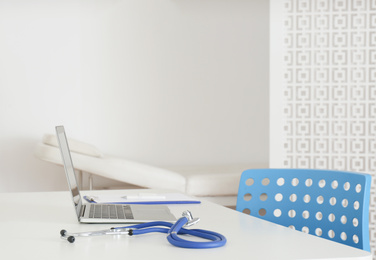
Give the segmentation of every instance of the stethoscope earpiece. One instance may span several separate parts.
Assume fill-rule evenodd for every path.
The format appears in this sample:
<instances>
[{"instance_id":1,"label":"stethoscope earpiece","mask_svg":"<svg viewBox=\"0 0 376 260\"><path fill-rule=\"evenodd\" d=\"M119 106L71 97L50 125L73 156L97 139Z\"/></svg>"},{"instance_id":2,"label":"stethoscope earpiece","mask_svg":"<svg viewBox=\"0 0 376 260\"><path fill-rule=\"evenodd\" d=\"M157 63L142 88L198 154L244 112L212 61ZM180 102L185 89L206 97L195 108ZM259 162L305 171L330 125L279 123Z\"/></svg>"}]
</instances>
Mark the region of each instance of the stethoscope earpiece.
<instances>
[{"instance_id":1,"label":"stethoscope earpiece","mask_svg":"<svg viewBox=\"0 0 376 260\"><path fill-rule=\"evenodd\" d=\"M73 236L69 236L65 235L67 234L67 231L63 229L63 230L60 231L61 238L63 238L67 240L68 242L73 243L75 242L75 237Z\"/></svg>"},{"instance_id":2,"label":"stethoscope earpiece","mask_svg":"<svg viewBox=\"0 0 376 260\"><path fill-rule=\"evenodd\" d=\"M73 243L75 242L75 237L74 236L70 236L67 238L68 242Z\"/></svg>"}]
</instances>

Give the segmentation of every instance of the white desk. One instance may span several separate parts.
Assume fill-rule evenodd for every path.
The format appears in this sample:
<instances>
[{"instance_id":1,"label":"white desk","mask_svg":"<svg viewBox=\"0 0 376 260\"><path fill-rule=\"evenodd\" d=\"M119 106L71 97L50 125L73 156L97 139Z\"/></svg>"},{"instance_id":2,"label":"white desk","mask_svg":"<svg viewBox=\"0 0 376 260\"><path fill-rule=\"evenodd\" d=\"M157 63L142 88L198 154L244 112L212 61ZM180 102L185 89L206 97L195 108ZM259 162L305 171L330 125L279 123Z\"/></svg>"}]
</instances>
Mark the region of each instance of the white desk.
<instances>
[{"instance_id":1,"label":"white desk","mask_svg":"<svg viewBox=\"0 0 376 260\"><path fill-rule=\"evenodd\" d=\"M0 194L0 202L3 207L0 217L0 237L1 259L88 259L93 260L102 259L184 259L228 260L237 259L325 259L373 259L370 253L280 226L207 202L196 205L174 205L170 206L173 213L180 217L182 210L190 209L194 217L200 217L201 221L193 228L199 228L211 230L221 233L227 237L227 243L224 247L213 249L185 249L174 247L167 242L164 234L157 233L130 237L126 236L105 236L85 238L77 238L75 243L71 244L59 237L59 230L64 229L72 232L104 229L116 225L78 224L73 208L71 198L68 192L47 192L45 193L6 193ZM18 207L23 205L26 210L26 216ZM94 191L98 194L115 191ZM130 189L129 193L136 192ZM123 195L126 191L121 191Z\"/></svg>"}]
</instances>

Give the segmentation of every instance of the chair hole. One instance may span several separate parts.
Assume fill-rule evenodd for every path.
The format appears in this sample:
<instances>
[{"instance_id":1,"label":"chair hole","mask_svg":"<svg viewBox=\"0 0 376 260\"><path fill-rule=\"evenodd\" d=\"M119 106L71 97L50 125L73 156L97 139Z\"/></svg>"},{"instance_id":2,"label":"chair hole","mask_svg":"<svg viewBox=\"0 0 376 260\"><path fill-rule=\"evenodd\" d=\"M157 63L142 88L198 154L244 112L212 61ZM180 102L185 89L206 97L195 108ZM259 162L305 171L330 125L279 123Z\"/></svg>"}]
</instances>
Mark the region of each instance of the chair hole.
<instances>
[{"instance_id":1,"label":"chair hole","mask_svg":"<svg viewBox=\"0 0 376 260\"><path fill-rule=\"evenodd\" d=\"M328 236L331 238L334 238L335 236L335 232L333 230L329 230L328 232Z\"/></svg>"},{"instance_id":2,"label":"chair hole","mask_svg":"<svg viewBox=\"0 0 376 260\"><path fill-rule=\"evenodd\" d=\"M322 236L322 229L320 228L316 228L315 232L316 236Z\"/></svg>"},{"instance_id":3,"label":"chair hole","mask_svg":"<svg viewBox=\"0 0 376 260\"><path fill-rule=\"evenodd\" d=\"M248 179L247 179L245 183L246 183L247 186L250 186L254 184L254 179L250 178Z\"/></svg>"},{"instance_id":4,"label":"chair hole","mask_svg":"<svg viewBox=\"0 0 376 260\"><path fill-rule=\"evenodd\" d=\"M248 193L244 195L243 198L245 201L250 201L252 199L252 195L249 193Z\"/></svg>"},{"instance_id":5,"label":"chair hole","mask_svg":"<svg viewBox=\"0 0 376 260\"><path fill-rule=\"evenodd\" d=\"M318 204L322 204L324 201L323 195L322 197L321 195L317 197L317 202Z\"/></svg>"},{"instance_id":6,"label":"chair hole","mask_svg":"<svg viewBox=\"0 0 376 260\"><path fill-rule=\"evenodd\" d=\"M356 192L359 193L361 192L362 188L363 187L359 184L357 184L355 188Z\"/></svg>"},{"instance_id":7,"label":"chair hole","mask_svg":"<svg viewBox=\"0 0 376 260\"><path fill-rule=\"evenodd\" d=\"M359 222L357 218L354 218L353 221L353 226L356 227L359 225Z\"/></svg>"},{"instance_id":8,"label":"chair hole","mask_svg":"<svg viewBox=\"0 0 376 260\"><path fill-rule=\"evenodd\" d=\"M303 198L303 200L305 203L309 203L311 199L310 195L306 194Z\"/></svg>"},{"instance_id":9,"label":"chair hole","mask_svg":"<svg viewBox=\"0 0 376 260\"><path fill-rule=\"evenodd\" d=\"M266 201L268 197L269 196L265 193L262 193L260 196L260 200L262 201Z\"/></svg>"},{"instance_id":10,"label":"chair hole","mask_svg":"<svg viewBox=\"0 0 376 260\"><path fill-rule=\"evenodd\" d=\"M259 213L260 216L265 216L266 214L266 210L263 208L261 208L258 213Z\"/></svg>"},{"instance_id":11,"label":"chair hole","mask_svg":"<svg viewBox=\"0 0 376 260\"><path fill-rule=\"evenodd\" d=\"M250 215L251 211L249 210L251 209L245 208L242 212L246 214Z\"/></svg>"},{"instance_id":12,"label":"chair hole","mask_svg":"<svg viewBox=\"0 0 376 260\"><path fill-rule=\"evenodd\" d=\"M308 219L310 214L309 215L309 211L306 210L302 212L302 216L304 219Z\"/></svg>"},{"instance_id":13,"label":"chair hole","mask_svg":"<svg viewBox=\"0 0 376 260\"><path fill-rule=\"evenodd\" d=\"M266 186L269 185L270 181L270 179L268 178L264 178L262 181L262 185Z\"/></svg>"},{"instance_id":14,"label":"chair hole","mask_svg":"<svg viewBox=\"0 0 376 260\"><path fill-rule=\"evenodd\" d=\"M315 216L316 216L316 219L320 221L321 219L322 221L323 215L321 212L317 212Z\"/></svg>"},{"instance_id":15,"label":"chair hole","mask_svg":"<svg viewBox=\"0 0 376 260\"><path fill-rule=\"evenodd\" d=\"M347 239L347 234L344 232L342 232L340 236L343 241L346 241Z\"/></svg>"},{"instance_id":16,"label":"chair hole","mask_svg":"<svg viewBox=\"0 0 376 260\"><path fill-rule=\"evenodd\" d=\"M354 204L354 209L357 210L359 209L360 205L361 204L357 201L355 201Z\"/></svg>"},{"instance_id":17,"label":"chair hole","mask_svg":"<svg viewBox=\"0 0 376 260\"><path fill-rule=\"evenodd\" d=\"M326 181L323 179L319 181L319 186L320 188L324 188L326 184Z\"/></svg>"},{"instance_id":18,"label":"chair hole","mask_svg":"<svg viewBox=\"0 0 376 260\"><path fill-rule=\"evenodd\" d=\"M278 202L282 201L283 197L284 196L280 193L277 193L275 196L275 200Z\"/></svg>"},{"instance_id":19,"label":"chair hole","mask_svg":"<svg viewBox=\"0 0 376 260\"><path fill-rule=\"evenodd\" d=\"M329 201L330 205L334 206L336 203L336 198L335 197L331 197Z\"/></svg>"},{"instance_id":20,"label":"chair hole","mask_svg":"<svg viewBox=\"0 0 376 260\"><path fill-rule=\"evenodd\" d=\"M309 228L305 226L302 228L302 232L307 233L308 235L309 231Z\"/></svg>"},{"instance_id":21,"label":"chair hole","mask_svg":"<svg viewBox=\"0 0 376 260\"><path fill-rule=\"evenodd\" d=\"M280 217L282 215L282 211L279 209L275 209L274 212L273 211L275 217Z\"/></svg>"},{"instance_id":22,"label":"chair hole","mask_svg":"<svg viewBox=\"0 0 376 260\"><path fill-rule=\"evenodd\" d=\"M296 202L297 198L297 195L295 194L291 194L290 197L290 201L292 202Z\"/></svg>"},{"instance_id":23,"label":"chair hole","mask_svg":"<svg viewBox=\"0 0 376 260\"><path fill-rule=\"evenodd\" d=\"M279 178L277 181L277 185L279 186L283 186L285 182L284 178Z\"/></svg>"},{"instance_id":24,"label":"chair hole","mask_svg":"<svg viewBox=\"0 0 376 260\"><path fill-rule=\"evenodd\" d=\"M312 179L308 178L310 179L308 179L305 181L305 185L308 187L312 186L313 182Z\"/></svg>"},{"instance_id":25,"label":"chair hole","mask_svg":"<svg viewBox=\"0 0 376 260\"><path fill-rule=\"evenodd\" d=\"M289 228L295 230L295 226L291 225L290 224Z\"/></svg>"},{"instance_id":26,"label":"chair hole","mask_svg":"<svg viewBox=\"0 0 376 260\"><path fill-rule=\"evenodd\" d=\"M341 218L341 222L342 224L346 224L347 222L347 218L344 214Z\"/></svg>"},{"instance_id":27,"label":"chair hole","mask_svg":"<svg viewBox=\"0 0 376 260\"><path fill-rule=\"evenodd\" d=\"M347 181L344 185L344 190L347 191L350 189L350 183L348 182Z\"/></svg>"},{"instance_id":28,"label":"chair hole","mask_svg":"<svg viewBox=\"0 0 376 260\"><path fill-rule=\"evenodd\" d=\"M331 185L331 186L333 189L337 189L338 187L338 181L334 180Z\"/></svg>"},{"instance_id":29,"label":"chair hole","mask_svg":"<svg viewBox=\"0 0 376 260\"><path fill-rule=\"evenodd\" d=\"M328 215L328 219L330 222L334 222L335 220L335 215L332 213Z\"/></svg>"},{"instance_id":30,"label":"chair hole","mask_svg":"<svg viewBox=\"0 0 376 260\"><path fill-rule=\"evenodd\" d=\"M359 237L357 235L353 235L353 240L355 244L358 244L359 242Z\"/></svg>"},{"instance_id":31,"label":"chair hole","mask_svg":"<svg viewBox=\"0 0 376 260\"><path fill-rule=\"evenodd\" d=\"M297 186L299 183L299 179L297 178L293 178L291 183L293 186Z\"/></svg>"},{"instance_id":32,"label":"chair hole","mask_svg":"<svg viewBox=\"0 0 376 260\"><path fill-rule=\"evenodd\" d=\"M290 210L288 211L288 215L290 218L294 218L296 215L296 211L294 210Z\"/></svg>"},{"instance_id":33,"label":"chair hole","mask_svg":"<svg viewBox=\"0 0 376 260\"><path fill-rule=\"evenodd\" d=\"M348 200L347 199L343 199L342 201L342 205L345 209L348 205Z\"/></svg>"}]
</instances>

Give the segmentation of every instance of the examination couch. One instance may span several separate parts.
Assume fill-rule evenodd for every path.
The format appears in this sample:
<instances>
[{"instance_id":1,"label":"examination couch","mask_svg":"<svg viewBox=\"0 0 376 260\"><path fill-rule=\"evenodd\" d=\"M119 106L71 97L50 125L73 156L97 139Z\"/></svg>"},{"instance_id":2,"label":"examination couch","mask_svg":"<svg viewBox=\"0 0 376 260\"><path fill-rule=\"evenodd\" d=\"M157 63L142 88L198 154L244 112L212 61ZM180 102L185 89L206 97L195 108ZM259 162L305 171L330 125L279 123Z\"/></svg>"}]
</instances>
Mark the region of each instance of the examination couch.
<instances>
[{"instance_id":1,"label":"examination couch","mask_svg":"<svg viewBox=\"0 0 376 260\"><path fill-rule=\"evenodd\" d=\"M113 180L143 188L164 189L184 193L195 197L202 198L229 207L235 207L240 177L243 171L252 167L248 165L225 166L205 167L178 167L162 168L104 154L92 145L79 141L73 139L69 139L69 143L71 154L75 169L80 173L82 179L82 173L104 177ZM42 160L59 165L63 165L57 141L56 136L49 134L45 134L41 142L37 144L35 155ZM89 189L93 189L92 184Z\"/></svg>"}]
</instances>

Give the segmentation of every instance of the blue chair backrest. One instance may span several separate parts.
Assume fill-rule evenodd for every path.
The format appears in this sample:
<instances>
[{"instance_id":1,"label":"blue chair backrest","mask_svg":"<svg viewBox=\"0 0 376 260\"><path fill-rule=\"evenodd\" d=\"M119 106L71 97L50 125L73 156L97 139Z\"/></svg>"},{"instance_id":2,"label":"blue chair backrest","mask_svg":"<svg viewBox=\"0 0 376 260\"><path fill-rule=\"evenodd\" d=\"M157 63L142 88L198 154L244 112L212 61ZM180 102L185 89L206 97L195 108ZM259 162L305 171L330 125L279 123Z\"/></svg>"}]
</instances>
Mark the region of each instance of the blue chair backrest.
<instances>
[{"instance_id":1,"label":"blue chair backrest","mask_svg":"<svg viewBox=\"0 0 376 260\"><path fill-rule=\"evenodd\" d=\"M243 172L241 178L238 193L236 210L247 214L314 235L365 250L370 251L369 232L369 204L371 180L371 176L367 174L327 170L303 169L251 169Z\"/></svg>"}]
</instances>

